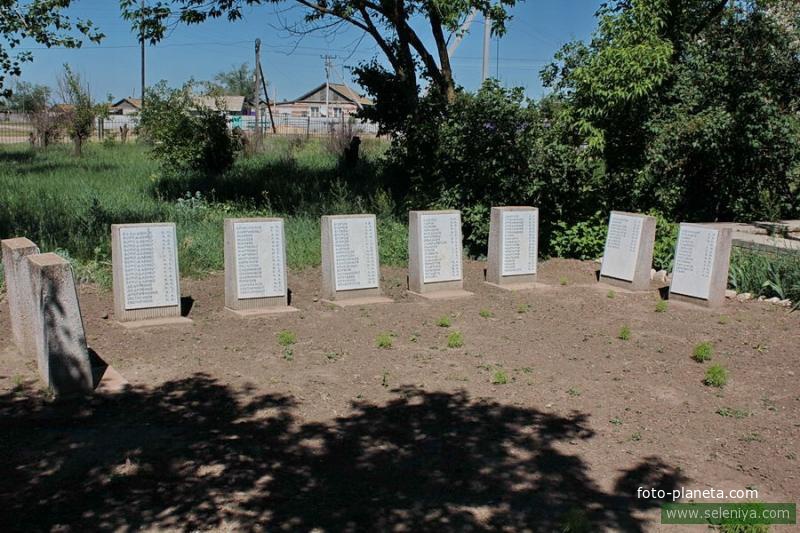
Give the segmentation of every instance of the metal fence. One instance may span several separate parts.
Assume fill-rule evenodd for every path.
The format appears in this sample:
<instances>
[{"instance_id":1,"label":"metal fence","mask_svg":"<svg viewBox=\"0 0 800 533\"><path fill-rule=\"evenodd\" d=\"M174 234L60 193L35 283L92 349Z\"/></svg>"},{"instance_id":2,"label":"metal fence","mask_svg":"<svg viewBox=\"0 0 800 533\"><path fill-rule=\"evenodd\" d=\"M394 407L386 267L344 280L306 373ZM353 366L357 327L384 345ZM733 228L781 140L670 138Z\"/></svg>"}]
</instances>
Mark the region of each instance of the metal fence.
<instances>
[{"instance_id":1,"label":"metal fence","mask_svg":"<svg viewBox=\"0 0 800 533\"><path fill-rule=\"evenodd\" d=\"M263 117L260 123L260 129L265 136L276 135L314 137L327 137L339 135L377 136L378 132L377 124L348 117L329 118L325 117L295 117L284 115L274 115L274 129L269 116ZM36 126L32 116L28 114L18 113L0 112L0 144L26 143L34 141L36 137ZM113 139L118 140L125 136L129 139L135 138L139 118L134 115L112 115L107 117L97 119L94 127L93 140ZM228 124L231 129L238 128L245 132L256 132L256 122L254 116L228 116ZM50 142L68 141L64 135Z\"/></svg>"}]
</instances>

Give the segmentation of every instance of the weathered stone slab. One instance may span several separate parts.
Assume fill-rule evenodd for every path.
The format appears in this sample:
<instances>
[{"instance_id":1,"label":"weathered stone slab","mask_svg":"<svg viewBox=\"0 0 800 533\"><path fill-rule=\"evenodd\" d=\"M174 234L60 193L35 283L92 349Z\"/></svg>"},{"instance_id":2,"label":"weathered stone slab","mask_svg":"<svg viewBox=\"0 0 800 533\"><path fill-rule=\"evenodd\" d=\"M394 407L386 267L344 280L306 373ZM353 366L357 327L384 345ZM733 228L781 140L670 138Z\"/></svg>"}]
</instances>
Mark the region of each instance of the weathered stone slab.
<instances>
[{"instance_id":1,"label":"weathered stone slab","mask_svg":"<svg viewBox=\"0 0 800 533\"><path fill-rule=\"evenodd\" d=\"M115 317L119 322L140 321L148 321L154 319L181 319L181 307L180 278L178 264L176 229L174 223L149 223L145 224L112 224L112 258ZM192 322L188 319L171 321L175 324Z\"/></svg>"},{"instance_id":2,"label":"weathered stone slab","mask_svg":"<svg viewBox=\"0 0 800 533\"><path fill-rule=\"evenodd\" d=\"M377 303L387 303L393 301L383 296L380 287L380 275L376 216L368 214L346 215L323 216L321 222L323 300L342 306L349 300L357 300L360 304Z\"/></svg>"},{"instance_id":3,"label":"weathered stone slab","mask_svg":"<svg viewBox=\"0 0 800 533\"><path fill-rule=\"evenodd\" d=\"M432 299L438 292L440 297L452 298L471 295L472 293L463 290L463 282L461 213L457 210L441 210L437 211L409 211L409 290L414 294Z\"/></svg>"},{"instance_id":4,"label":"weathered stone slab","mask_svg":"<svg viewBox=\"0 0 800 533\"><path fill-rule=\"evenodd\" d=\"M698 224L681 223L675 250L674 263L670 288L670 299L692 303L708 307L717 307L724 304L727 285L732 236L731 228L716 228Z\"/></svg>"},{"instance_id":5,"label":"weathered stone slab","mask_svg":"<svg viewBox=\"0 0 800 533\"><path fill-rule=\"evenodd\" d=\"M536 280L538 263L538 231L539 227L538 208L526 206L491 207L490 227L487 262L486 281L491 285L510 290L524 290L534 288Z\"/></svg>"},{"instance_id":6,"label":"weathered stone slab","mask_svg":"<svg viewBox=\"0 0 800 533\"><path fill-rule=\"evenodd\" d=\"M227 218L224 222L225 296L225 305L228 310L240 317L252 317L264 314L288 312L298 310L289 306L284 225L282 218Z\"/></svg>"},{"instance_id":7,"label":"weathered stone slab","mask_svg":"<svg viewBox=\"0 0 800 533\"><path fill-rule=\"evenodd\" d=\"M25 257L39 253L39 247L27 238L14 238L0 241L5 280L9 306L12 334L15 343L20 352L27 356L33 356L34 350L32 343L32 332L30 328L33 302L30 297L31 291L31 278L29 272L29 264Z\"/></svg>"},{"instance_id":8,"label":"weathered stone slab","mask_svg":"<svg viewBox=\"0 0 800 533\"><path fill-rule=\"evenodd\" d=\"M92 392L94 384L89 352L86 341L76 288L71 267L65 259L53 253L28 255L31 292L28 296L33 301L33 312L31 318L35 354L41 377L47 386L58 396L67 394Z\"/></svg>"},{"instance_id":9,"label":"weathered stone slab","mask_svg":"<svg viewBox=\"0 0 800 533\"><path fill-rule=\"evenodd\" d=\"M612 211L609 218L609 223L599 281L630 290L650 290L650 273L652 265L656 226L656 221L654 217L635 213Z\"/></svg>"}]
</instances>

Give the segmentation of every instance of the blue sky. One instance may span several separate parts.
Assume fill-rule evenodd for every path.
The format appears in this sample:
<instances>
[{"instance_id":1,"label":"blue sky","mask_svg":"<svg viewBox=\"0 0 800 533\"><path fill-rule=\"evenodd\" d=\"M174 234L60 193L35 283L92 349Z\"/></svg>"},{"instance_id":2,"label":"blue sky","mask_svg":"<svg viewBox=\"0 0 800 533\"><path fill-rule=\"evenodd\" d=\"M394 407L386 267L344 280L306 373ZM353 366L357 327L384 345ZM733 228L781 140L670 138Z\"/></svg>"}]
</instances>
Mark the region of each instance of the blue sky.
<instances>
[{"instance_id":1,"label":"blue sky","mask_svg":"<svg viewBox=\"0 0 800 533\"><path fill-rule=\"evenodd\" d=\"M243 20L231 23L225 20L217 20L194 26L178 26L160 45L148 46L146 72L148 85L162 79L177 87L190 78L206 80L234 65L253 61L253 43L256 38L262 39L262 64L270 84L270 97L277 96L278 100L294 98L324 81L323 54L336 55L334 81L352 82L347 67L379 54L372 41L355 28L342 31L333 36L314 34L299 38L286 32L283 24L300 20L304 9L290 1L277 5L268 5L247 9ZM505 86L522 86L531 98L543 94L538 72L565 42L574 39L588 39L595 26L594 14L603 0L528 0L511 9L513 19L504 38L492 41L491 75L499 78ZM121 20L116 0L75 0L70 14L91 19L107 36L99 46L89 43L79 50L40 49L33 44L34 61L24 65L21 80L53 86L62 64L68 63L88 80L95 98L104 100L109 93L116 98L139 94L139 46L126 21ZM454 55L453 64L457 83L471 90L480 84L483 22L479 16Z\"/></svg>"}]
</instances>

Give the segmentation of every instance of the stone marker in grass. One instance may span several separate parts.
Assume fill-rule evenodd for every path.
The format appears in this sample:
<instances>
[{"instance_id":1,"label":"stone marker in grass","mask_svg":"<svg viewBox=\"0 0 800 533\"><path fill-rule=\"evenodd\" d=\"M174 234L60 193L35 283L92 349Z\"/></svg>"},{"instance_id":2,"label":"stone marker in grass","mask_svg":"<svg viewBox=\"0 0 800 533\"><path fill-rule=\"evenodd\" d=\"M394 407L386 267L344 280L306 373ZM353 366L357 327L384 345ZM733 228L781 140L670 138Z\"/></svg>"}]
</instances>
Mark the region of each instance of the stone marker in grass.
<instances>
[{"instance_id":1,"label":"stone marker in grass","mask_svg":"<svg viewBox=\"0 0 800 533\"><path fill-rule=\"evenodd\" d=\"M669 296L671 300L687 302L707 307L718 307L724 305L728 276L732 230L728 228L717 228L700 224L681 223L675 250L673 270Z\"/></svg>"},{"instance_id":2,"label":"stone marker in grass","mask_svg":"<svg viewBox=\"0 0 800 533\"><path fill-rule=\"evenodd\" d=\"M146 223L142 224L112 224L112 258L114 305L115 318L126 327L137 327L182 324L190 324L191 320L181 316L181 298L175 223Z\"/></svg>"},{"instance_id":3,"label":"stone marker in grass","mask_svg":"<svg viewBox=\"0 0 800 533\"><path fill-rule=\"evenodd\" d=\"M289 295L287 279L284 224L282 218L226 218L224 222L225 305L227 310L240 317L251 317L266 314L298 311L289 305Z\"/></svg>"},{"instance_id":4,"label":"stone marker in grass","mask_svg":"<svg viewBox=\"0 0 800 533\"><path fill-rule=\"evenodd\" d=\"M538 252L538 208L523 206L491 207L490 227L486 276L486 283L507 290L522 290L534 288L536 284Z\"/></svg>"},{"instance_id":5,"label":"stone marker in grass","mask_svg":"<svg viewBox=\"0 0 800 533\"><path fill-rule=\"evenodd\" d=\"M461 213L457 210L440 210L438 211L409 211L409 220L408 260L409 266L409 290L415 295L431 299L457 298L470 296L474 293L463 290L462 242Z\"/></svg>"},{"instance_id":6,"label":"stone marker in grass","mask_svg":"<svg viewBox=\"0 0 800 533\"><path fill-rule=\"evenodd\" d=\"M14 238L0 241L0 248L2 248L2 259L8 300L12 334L13 339L18 349L26 356L33 356L32 335L30 328L33 302L30 296L31 292L29 269L29 263L26 259L27 256L40 253L38 246L27 238Z\"/></svg>"},{"instance_id":7,"label":"stone marker in grass","mask_svg":"<svg viewBox=\"0 0 800 533\"><path fill-rule=\"evenodd\" d=\"M609 218L609 224L600 273L600 282L635 291L650 290L650 274L652 263L655 238L656 222L654 217L639 214L616 211L612 211Z\"/></svg>"},{"instance_id":8,"label":"stone marker in grass","mask_svg":"<svg viewBox=\"0 0 800 533\"><path fill-rule=\"evenodd\" d=\"M323 216L321 222L323 293L323 300L338 306L358 305L393 302L390 298L383 296L380 287L380 275L376 216L369 214L345 215Z\"/></svg>"}]
</instances>

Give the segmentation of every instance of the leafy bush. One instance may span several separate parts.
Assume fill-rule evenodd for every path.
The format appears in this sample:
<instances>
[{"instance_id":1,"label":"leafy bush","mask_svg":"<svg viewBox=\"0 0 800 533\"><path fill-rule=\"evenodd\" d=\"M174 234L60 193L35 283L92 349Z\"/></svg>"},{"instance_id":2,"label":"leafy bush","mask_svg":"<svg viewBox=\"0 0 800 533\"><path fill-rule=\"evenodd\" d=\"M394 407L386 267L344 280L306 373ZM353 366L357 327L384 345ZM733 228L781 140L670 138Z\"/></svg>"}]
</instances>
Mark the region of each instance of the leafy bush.
<instances>
[{"instance_id":1,"label":"leafy bush","mask_svg":"<svg viewBox=\"0 0 800 533\"><path fill-rule=\"evenodd\" d=\"M732 253L730 262L728 283L730 287L740 293L747 292L758 296L773 297L792 300L797 306L800 301L800 254L793 252L780 252L776 253L751 251L735 248Z\"/></svg>"},{"instance_id":2,"label":"leafy bush","mask_svg":"<svg viewBox=\"0 0 800 533\"><path fill-rule=\"evenodd\" d=\"M727 384L728 372L724 367L718 364L716 364L709 367L706 372L704 382L706 385L720 388Z\"/></svg>"},{"instance_id":3,"label":"leafy bush","mask_svg":"<svg viewBox=\"0 0 800 533\"><path fill-rule=\"evenodd\" d=\"M713 351L713 347L711 343L707 341L698 344L694 347L692 358L696 361L701 363L710 360L712 357Z\"/></svg>"},{"instance_id":4,"label":"leafy bush","mask_svg":"<svg viewBox=\"0 0 800 533\"><path fill-rule=\"evenodd\" d=\"M147 105L142 109L139 127L142 135L151 144L153 154L168 174L197 173L216 175L231 168L234 162L235 155L241 148L240 135L229 130L224 114L218 111L196 103L191 91L191 85L187 85L180 89L170 89L163 81L147 91Z\"/></svg>"},{"instance_id":5,"label":"leafy bush","mask_svg":"<svg viewBox=\"0 0 800 533\"><path fill-rule=\"evenodd\" d=\"M600 212L596 212L589 220L580 222L570 225L563 221L557 222L550 238L549 248L554 255L561 257L581 259L595 259L602 256L604 248L607 230L607 216Z\"/></svg>"}]
</instances>

